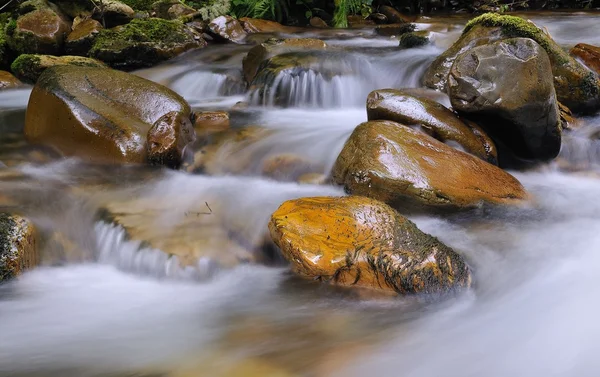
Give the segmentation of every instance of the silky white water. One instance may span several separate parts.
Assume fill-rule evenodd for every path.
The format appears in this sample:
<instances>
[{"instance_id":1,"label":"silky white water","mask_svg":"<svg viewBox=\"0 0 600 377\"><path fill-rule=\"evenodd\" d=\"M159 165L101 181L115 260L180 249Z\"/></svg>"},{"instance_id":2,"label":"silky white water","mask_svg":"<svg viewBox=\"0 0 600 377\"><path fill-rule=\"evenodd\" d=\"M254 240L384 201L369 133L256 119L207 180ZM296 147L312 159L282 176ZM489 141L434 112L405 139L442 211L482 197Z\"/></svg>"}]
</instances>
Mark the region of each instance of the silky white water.
<instances>
[{"instance_id":1,"label":"silky white water","mask_svg":"<svg viewBox=\"0 0 600 377\"><path fill-rule=\"evenodd\" d=\"M367 297L349 291L295 278L282 263L271 266L245 264L225 270L208 263L182 267L174 257L127 238L123 229L108 224L97 216L101 203L139 197L168 201L171 205L154 219L168 235L188 211L205 202L213 204L215 215L227 223L242 224L243 236L253 242L264 236L269 216L283 200L304 196L344 195L342 188L279 182L259 176L261 161L276 153L293 153L316 161L327 174L353 128L366 119L364 100L370 90L380 87L417 87L421 73L442 48L436 47L405 51L397 51L388 38L359 37L328 42L343 47L363 64L354 79L342 75L337 84L313 73L294 79L303 86L286 87L287 106L256 102L247 109L230 113L234 127L257 123L274 132L243 150L254 163L240 176L195 176L188 173L130 167L114 168L91 166L72 158L40 164L32 161L0 169L0 209L6 196L10 199L9 211L16 209L31 218L42 231L61 231L76 243L75 254L60 258L0 286L0 376L243 376L226 368L258 360L272 367L260 375L314 376L404 376L411 377L598 376L600 361L596 354L600 346L598 269L600 265L600 155L597 138L600 117L583 118L583 127L564 138L560 160L527 173L514 173L534 198L528 208L497 210L484 209L455 215L411 217L422 230L437 237L465 257L474 270L474 284L471 290L437 300L420 297ZM251 99L252 94L244 91L225 94L223 84L240 62L248 47L212 46L206 50L137 74L172 87L199 109L228 108L236 102ZM578 41L600 45L600 35L591 35L588 29L600 21L596 15L567 15L538 19L565 48ZM0 92L0 130L16 130L22 125L29 90ZM7 157L22 150L0 142ZM559 169L566 160L579 169Z\"/></svg>"}]
</instances>

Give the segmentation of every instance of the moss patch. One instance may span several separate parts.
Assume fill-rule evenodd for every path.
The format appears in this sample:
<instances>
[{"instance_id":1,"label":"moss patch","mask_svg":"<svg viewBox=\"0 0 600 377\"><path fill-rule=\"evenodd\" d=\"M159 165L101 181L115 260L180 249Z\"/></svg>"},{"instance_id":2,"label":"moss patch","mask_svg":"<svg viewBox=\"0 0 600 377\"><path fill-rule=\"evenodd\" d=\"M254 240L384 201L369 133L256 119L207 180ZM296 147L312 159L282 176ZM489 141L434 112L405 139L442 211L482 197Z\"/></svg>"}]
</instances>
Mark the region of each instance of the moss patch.
<instances>
[{"instance_id":1,"label":"moss patch","mask_svg":"<svg viewBox=\"0 0 600 377\"><path fill-rule=\"evenodd\" d=\"M15 269L16 256L11 254L15 253L11 248L11 234L16 225L12 217L5 213L0 213L0 282L13 277Z\"/></svg>"},{"instance_id":2,"label":"moss patch","mask_svg":"<svg viewBox=\"0 0 600 377\"><path fill-rule=\"evenodd\" d=\"M28 54L21 54L11 65L11 71L18 77L23 77L25 73L34 71L39 67L41 60L38 55Z\"/></svg>"},{"instance_id":3,"label":"moss patch","mask_svg":"<svg viewBox=\"0 0 600 377\"><path fill-rule=\"evenodd\" d=\"M429 44L429 39L426 33L425 34L417 32L410 32L400 36L399 43L400 48L409 48L423 46Z\"/></svg>"},{"instance_id":4,"label":"moss patch","mask_svg":"<svg viewBox=\"0 0 600 377\"><path fill-rule=\"evenodd\" d=\"M554 56L557 62L561 64L567 63L569 60L567 53L560 49L543 30L538 27L533 23L519 17L506 15L502 15L495 13L486 13L469 21L466 25L463 31L463 35L472 29L475 25L479 25L487 27L500 27L504 36L510 38L520 37L533 39L550 55Z\"/></svg>"},{"instance_id":5,"label":"moss patch","mask_svg":"<svg viewBox=\"0 0 600 377\"><path fill-rule=\"evenodd\" d=\"M148 19L135 19L128 24L122 27L102 30L96 39L90 52L91 57L97 50L104 49L117 49L124 48L134 43L154 42L162 44L179 43L184 43L189 42L191 37L184 31L181 23L154 18Z\"/></svg>"},{"instance_id":6,"label":"moss patch","mask_svg":"<svg viewBox=\"0 0 600 377\"><path fill-rule=\"evenodd\" d=\"M129 6L133 9L136 10L147 11L152 9L152 4L157 0L119 0L123 3Z\"/></svg>"}]
</instances>

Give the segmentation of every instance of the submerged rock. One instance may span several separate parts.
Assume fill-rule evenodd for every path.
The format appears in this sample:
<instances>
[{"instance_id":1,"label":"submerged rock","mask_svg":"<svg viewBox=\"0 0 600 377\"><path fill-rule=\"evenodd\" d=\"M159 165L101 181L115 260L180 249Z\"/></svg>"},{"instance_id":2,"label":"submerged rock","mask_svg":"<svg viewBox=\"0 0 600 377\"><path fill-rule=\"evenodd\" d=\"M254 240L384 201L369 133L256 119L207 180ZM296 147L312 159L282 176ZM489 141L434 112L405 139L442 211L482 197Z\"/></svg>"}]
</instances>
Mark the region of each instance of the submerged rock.
<instances>
[{"instance_id":1,"label":"submerged rock","mask_svg":"<svg viewBox=\"0 0 600 377\"><path fill-rule=\"evenodd\" d=\"M537 42L527 38L515 38L500 41L471 49L456 58L449 73L448 88L452 107L460 113L475 117L482 126L506 145L518 156L522 158L546 161L556 157L560 151L561 141L560 118L553 83L552 69L547 54Z\"/></svg>"},{"instance_id":2,"label":"submerged rock","mask_svg":"<svg viewBox=\"0 0 600 377\"><path fill-rule=\"evenodd\" d=\"M594 71L598 74L600 74L600 47L582 43L580 43L571 49L570 54L582 60L584 64Z\"/></svg>"},{"instance_id":3,"label":"submerged rock","mask_svg":"<svg viewBox=\"0 0 600 377\"><path fill-rule=\"evenodd\" d=\"M22 82L10 73L5 71L0 71L0 90L16 88L22 86Z\"/></svg>"},{"instance_id":4,"label":"submerged rock","mask_svg":"<svg viewBox=\"0 0 600 377\"><path fill-rule=\"evenodd\" d=\"M30 83L35 83L43 72L50 67L67 65L72 66L88 67L107 68L105 64L97 60L89 58L77 56L62 56L44 55L22 54L12 63L11 68L12 72L19 78L25 82Z\"/></svg>"},{"instance_id":5,"label":"submerged rock","mask_svg":"<svg viewBox=\"0 0 600 377\"><path fill-rule=\"evenodd\" d=\"M290 153L272 155L262 162L262 174L279 181L298 181L302 176L313 173L317 174L325 169L322 166L300 156Z\"/></svg>"},{"instance_id":6,"label":"submerged rock","mask_svg":"<svg viewBox=\"0 0 600 377\"><path fill-rule=\"evenodd\" d=\"M414 32L416 27L414 24L406 23L395 23L397 24L377 25L375 28L376 34L384 36L399 36L408 33Z\"/></svg>"},{"instance_id":7,"label":"submerged rock","mask_svg":"<svg viewBox=\"0 0 600 377\"><path fill-rule=\"evenodd\" d=\"M272 38L252 48L244 58L243 61L243 68L244 76L247 82L251 83L263 62L268 59L279 54L288 53L296 51L311 50L321 50L326 48L326 43L320 40L307 38L305 39L296 38L284 39L278 39Z\"/></svg>"},{"instance_id":8,"label":"submerged rock","mask_svg":"<svg viewBox=\"0 0 600 377\"><path fill-rule=\"evenodd\" d=\"M436 139L446 143L451 142L456 143L467 152L493 164L497 164L497 155L496 148L492 140L480 129L476 126L469 125L460 120L454 113L439 103L424 97L417 96L402 90L382 89L371 92L367 99L367 114L369 120L391 120L402 124L420 126L423 131Z\"/></svg>"},{"instance_id":9,"label":"submerged rock","mask_svg":"<svg viewBox=\"0 0 600 377\"><path fill-rule=\"evenodd\" d=\"M232 42L237 43L243 43L247 34L246 32L238 20L230 16L220 16L210 22L207 27L207 32L218 41Z\"/></svg>"},{"instance_id":10,"label":"submerged rock","mask_svg":"<svg viewBox=\"0 0 600 377\"><path fill-rule=\"evenodd\" d=\"M344 185L347 192L358 195L362 195L383 201L399 209L422 209L426 207L444 209L454 209L476 207L482 203L503 204L519 204L529 196L523 187L514 177L495 166L469 154L457 150L423 133L391 121L371 121L363 123L356 128L348 140L336 161L332 171L332 178L335 183Z\"/></svg>"},{"instance_id":11,"label":"submerged rock","mask_svg":"<svg viewBox=\"0 0 600 377\"><path fill-rule=\"evenodd\" d=\"M447 50L432 62L426 71L423 80L425 85L431 88L446 91L448 74L453 63L458 55L472 48L510 38L530 38L536 42L547 52L552 68L557 99L574 111L583 112L590 112L600 108L600 81L597 75L578 62L566 52L541 29L531 22L518 17L494 14L485 14L470 21L466 26L461 37Z\"/></svg>"},{"instance_id":12,"label":"submerged rock","mask_svg":"<svg viewBox=\"0 0 600 377\"><path fill-rule=\"evenodd\" d=\"M127 25L101 31L96 38L88 55L104 62L115 68L128 69L147 67L174 57L188 50L205 46L206 42L198 35L181 23L155 18L149 19L135 19Z\"/></svg>"},{"instance_id":13,"label":"submerged rock","mask_svg":"<svg viewBox=\"0 0 600 377\"><path fill-rule=\"evenodd\" d=\"M292 33L304 30L302 28L285 26L277 22L268 20L243 17L239 19L240 22L244 30L248 33Z\"/></svg>"},{"instance_id":14,"label":"submerged rock","mask_svg":"<svg viewBox=\"0 0 600 377\"><path fill-rule=\"evenodd\" d=\"M68 156L77 156L89 161L143 163L148 159L146 138L150 129L157 121L168 113L174 112L189 120L190 108L183 98L165 87L140 77L111 69L65 66L58 66L47 69L40 77L31 94L26 114L25 125L25 135L30 142L44 144L51 146Z\"/></svg>"},{"instance_id":15,"label":"submerged rock","mask_svg":"<svg viewBox=\"0 0 600 377\"><path fill-rule=\"evenodd\" d=\"M269 226L272 239L279 247L295 273L302 277L340 285L362 287L396 292L400 294L445 292L453 288L470 287L471 279L469 268L459 255L433 237L422 232L409 220L384 203L364 197L351 196L347 197L318 197L290 200L284 203L273 213Z\"/></svg>"},{"instance_id":16,"label":"submerged rock","mask_svg":"<svg viewBox=\"0 0 600 377\"><path fill-rule=\"evenodd\" d=\"M202 137L218 132L224 131L230 128L230 123L229 114L225 111L204 111L202 112L194 112L193 116L194 120L194 127L197 134Z\"/></svg>"},{"instance_id":17,"label":"submerged rock","mask_svg":"<svg viewBox=\"0 0 600 377\"><path fill-rule=\"evenodd\" d=\"M37 246L37 239L35 227L29 220L20 216L4 213L0 213L0 283L17 276L26 270L35 267L39 262L39 252Z\"/></svg>"},{"instance_id":18,"label":"submerged rock","mask_svg":"<svg viewBox=\"0 0 600 377\"><path fill-rule=\"evenodd\" d=\"M82 21L74 27L74 29L67 37L65 44L66 53L78 55L87 55L92 46L95 39L100 32L100 31L104 29L99 22L90 18Z\"/></svg>"},{"instance_id":19,"label":"submerged rock","mask_svg":"<svg viewBox=\"0 0 600 377\"><path fill-rule=\"evenodd\" d=\"M16 21L11 21L6 27L5 31L8 44L12 50L19 54L31 53L32 54L52 54L57 55L62 51L65 39L70 30L70 23L64 14L54 5L49 2L35 2L32 10L18 17Z\"/></svg>"}]
</instances>

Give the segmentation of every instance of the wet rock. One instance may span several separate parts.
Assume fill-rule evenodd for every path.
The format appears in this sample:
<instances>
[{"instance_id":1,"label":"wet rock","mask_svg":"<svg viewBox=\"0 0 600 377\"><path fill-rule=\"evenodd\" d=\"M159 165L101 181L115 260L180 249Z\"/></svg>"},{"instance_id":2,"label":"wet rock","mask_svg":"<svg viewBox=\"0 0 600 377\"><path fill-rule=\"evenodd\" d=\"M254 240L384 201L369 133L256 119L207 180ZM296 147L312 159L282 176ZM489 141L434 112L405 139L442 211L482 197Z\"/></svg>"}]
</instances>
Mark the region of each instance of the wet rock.
<instances>
[{"instance_id":1,"label":"wet rock","mask_svg":"<svg viewBox=\"0 0 600 377\"><path fill-rule=\"evenodd\" d=\"M192 200L189 194L167 199L158 195L137 195L124 199L111 200L101 205L100 218L106 222L123 228L129 240L140 243L137 261L149 263L162 263L166 266L146 266L146 270L163 269L168 275L170 270L180 270L190 275L186 277L206 278L219 269L231 268L243 263L257 262L260 257L259 249L263 245L243 246L233 235L233 230L225 226L223 199L215 196L203 196L201 200ZM170 272L176 276L177 272Z\"/></svg>"},{"instance_id":2,"label":"wet rock","mask_svg":"<svg viewBox=\"0 0 600 377\"><path fill-rule=\"evenodd\" d=\"M580 59L585 65L600 75L600 47L582 43L580 43L571 49L570 54L575 57Z\"/></svg>"},{"instance_id":3,"label":"wet rock","mask_svg":"<svg viewBox=\"0 0 600 377\"><path fill-rule=\"evenodd\" d=\"M18 17L16 21L11 21L6 27L5 31L8 44L12 50L19 54L29 53L34 54L52 54L57 55L62 51L65 39L71 29L70 23L66 17L55 5L45 2L39 2L33 10Z\"/></svg>"},{"instance_id":4,"label":"wet rock","mask_svg":"<svg viewBox=\"0 0 600 377\"><path fill-rule=\"evenodd\" d=\"M252 48L244 58L243 61L243 70L245 79L249 84L254 79L259 68L264 61L276 55L290 52L308 50L321 50L326 48L326 43L321 40L308 38L304 39L297 38L283 39L278 39L272 38Z\"/></svg>"},{"instance_id":5,"label":"wet rock","mask_svg":"<svg viewBox=\"0 0 600 377\"><path fill-rule=\"evenodd\" d=\"M426 45L430 43L430 39L429 37L430 33L427 31L418 31L416 32L412 32L406 33L401 35L399 41L399 46L402 48L409 48L418 47Z\"/></svg>"},{"instance_id":6,"label":"wet rock","mask_svg":"<svg viewBox=\"0 0 600 377\"><path fill-rule=\"evenodd\" d=\"M384 5L385 6L380 6L378 10L382 14L387 18L390 23L396 23L398 24L407 23L407 21L403 15L398 11L392 7Z\"/></svg>"},{"instance_id":7,"label":"wet rock","mask_svg":"<svg viewBox=\"0 0 600 377\"><path fill-rule=\"evenodd\" d=\"M553 84L551 64L547 54L537 42L527 38L514 38L476 47L458 56L455 60L450 72L448 83L448 90L452 106L458 112L479 120L479 124L509 147L517 156L527 159L548 160L557 156L560 150L561 140L560 118Z\"/></svg>"},{"instance_id":8,"label":"wet rock","mask_svg":"<svg viewBox=\"0 0 600 377\"><path fill-rule=\"evenodd\" d=\"M269 227L273 241L280 247L285 258L290 262L293 272L302 277L347 286L365 287L380 290L393 291L400 294L444 292L454 288L470 287L471 279L469 268L459 255L433 237L422 232L409 220L384 203L364 197L352 196L348 197L324 197L304 198L286 201L272 216Z\"/></svg>"},{"instance_id":9,"label":"wet rock","mask_svg":"<svg viewBox=\"0 0 600 377\"><path fill-rule=\"evenodd\" d=\"M148 160L151 164L167 166L176 169L181 165L186 147L196 139L196 135L188 114L183 113L179 111L172 111L163 116L155 122L148 132L147 139L147 146Z\"/></svg>"},{"instance_id":10,"label":"wet rock","mask_svg":"<svg viewBox=\"0 0 600 377\"><path fill-rule=\"evenodd\" d=\"M16 88L22 86L22 82L10 73L5 71L0 71L0 90Z\"/></svg>"},{"instance_id":11,"label":"wet rock","mask_svg":"<svg viewBox=\"0 0 600 377\"><path fill-rule=\"evenodd\" d=\"M218 132L226 131L230 127L230 123L229 114L225 111L205 111L201 112L194 112L194 128L197 134L201 137L212 134Z\"/></svg>"},{"instance_id":12,"label":"wet rock","mask_svg":"<svg viewBox=\"0 0 600 377\"><path fill-rule=\"evenodd\" d=\"M37 248L37 239L35 227L29 220L20 216L6 213L0 213L0 283L17 276L26 270L35 267L39 262L39 252Z\"/></svg>"},{"instance_id":13,"label":"wet rock","mask_svg":"<svg viewBox=\"0 0 600 377\"><path fill-rule=\"evenodd\" d=\"M373 21L377 24L386 24L388 23L388 19L387 16L382 13L373 12L367 18Z\"/></svg>"},{"instance_id":14,"label":"wet rock","mask_svg":"<svg viewBox=\"0 0 600 377\"><path fill-rule=\"evenodd\" d=\"M30 142L50 145L67 156L77 156L89 161L132 163L141 163L147 161L147 148L146 137L151 127L166 114L176 112L188 119L190 115L190 108L183 98L165 87L139 77L122 72L108 69L66 66L58 66L47 69L40 77L32 92L26 113L25 126L25 135Z\"/></svg>"},{"instance_id":15,"label":"wet rock","mask_svg":"<svg viewBox=\"0 0 600 377\"><path fill-rule=\"evenodd\" d=\"M329 28L329 26L324 20L319 17L312 17L309 21L310 26L317 28Z\"/></svg>"},{"instance_id":16,"label":"wet rock","mask_svg":"<svg viewBox=\"0 0 600 377\"><path fill-rule=\"evenodd\" d=\"M262 164L262 174L279 181L297 181L301 176L312 173L317 173L324 170L323 167L307 159L297 155L289 153L273 155L265 159Z\"/></svg>"},{"instance_id":17,"label":"wet rock","mask_svg":"<svg viewBox=\"0 0 600 377\"><path fill-rule=\"evenodd\" d=\"M70 54L81 55L85 55L89 52L96 37L103 28L99 22L90 18L82 21L74 27L74 29L67 37L65 44L65 51Z\"/></svg>"},{"instance_id":18,"label":"wet rock","mask_svg":"<svg viewBox=\"0 0 600 377\"><path fill-rule=\"evenodd\" d=\"M165 61L191 49L203 47L207 44L203 39L181 23L155 18L148 19L135 19L128 24L111 29L102 30L97 36L89 53L90 57L98 59L116 68L131 69L151 66L159 62Z\"/></svg>"},{"instance_id":19,"label":"wet rock","mask_svg":"<svg viewBox=\"0 0 600 377\"><path fill-rule=\"evenodd\" d=\"M446 108L450 108L451 106L449 98L447 94L442 92L437 91L433 89L426 88L404 88L400 90L405 93L417 97L423 97L436 102L446 107Z\"/></svg>"},{"instance_id":20,"label":"wet rock","mask_svg":"<svg viewBox=\"0 0 600 377\"><path fill-rule=\"evenodd\" d=\"M377 34L383 36L399 36L406 33L414 32L416 28L414 24L406 23L396 24L378 25L374 28Z\"/></svg>"},{"instance_id":21,"label":"wet rock","mask_svg":"<svg viewBox=\"0 0 600 377\"><path fill-rule=\"evenodd\" d=\"M348 27L351 28L358 28L371 27L376 24L375 23L374 21L365 18L360 15L348 15L347 18Z\"/></svg>"},{"instance_id":22,"label":"wet rock","mask_svg":"<svg viewBox=\"0 0 600 377\"><path fill-rule=\"evenodd\" d=\"M600 81L595 73L589 70L569 55L541 29L531 22L518 17L494 14L485 14L470 21L465 28L461 37L447 50L432 62L424 74L423 81L426 86L437 90L446 91L448 74L454 61L459 54L475 47L496 42L500 40L514 38L529 38L534 40L547 52L552 68L555 89L558 100L576 112L590 112L600 107Z\"/></svg>"},{"instance_id":23,"label":"wet rock","mask_svg":"<svg viewBox=\"0 0 600 377\"><path fill-rule=\"evenodd\" d=\"M134 18L135 12L131 7L121 1L113 0L102 0L102 3L95 3L89 0L55 0L55 3L68 15L73 18L82 17L86 18L93 17L104 24L108 28L128 23Z\"/></svg>"},{"instance_id":24,"label":"wet rock","mask_svg":"<svg viewBox=\"0 0 600 377\"><path fill-rule=\"evenodd\" d=\"M303 30L302 28L298 28L285 26L277 22L273 21L260 19L256 19L244 17L239 19L240 22L244 30L248 33L290 33L297 32Z\"/></svg>"},{"instance_id":25,"label":"wet rock","mask_svg":"<svg viewBox=\"0 0 600 377\"><path fill-rule=\"evenodd\" d=\"M98 60L77 56L62 56L44 55L22 54L12 63L11 68L12 72L19 78L25 82L30 83L35 83L43 72L50 67L67 65L72 66L88 67L107 68L107 66Z\"/></svg>"},{"instance_id":26,"label":"wet rock","mask_svg":"<svg viewBox=\"0 0 600 377\"><path fill-rule=\"evenodd\" d=\"M482 203L503 204L517 204L528 198L527 192L515 178L497 167L469 154L454 149L438 141L423 133L391 121L369 121L358 126L347 141L332 170L332 181L344 185L347 192L380 200L400 209L415 209L420 210L424 208L454 209L476 207Z\"/></svg>"},{"instance_id":27,"label":"wet rock","mask_svg":"<svg viewBox=\"0 0 600 377\"><path fill-rule=\"evenodd\" d=\"M440 104L427 98L416 96L402 90L383 89L371 92L367 99L367 114L369 120L391 120L406 125L420 126L422 131L439 140L446 143L456 143L463 150L493 164L497 164L497 152L493 141L480 129L476 126L467 125L456 116L452 111Z\"/></svg>"},{"instance_id":28,"label":"wet rock","mask_svg":"<svg viewBox=\"0 0 600 377\"><path fill-rule=\"evenodd\" d=\"M172 20L177 18L195 13L196 11L195 9L182 3L181 1L177 0L161 0L155 2L152 6L155 16L161 18Z\"/></svg>"},{"instance_id":29,"label":"wet rock","mask_svg":"<svg viewBox=\"0 0 600 377\"><path fill-rule=\"evenodd\" d=\"M238 20L230 16L220 16L213 20L208 24L207 31L216 40L226 42L243 43L247 35L246 32Z\"/></svg>"}]
</instances>

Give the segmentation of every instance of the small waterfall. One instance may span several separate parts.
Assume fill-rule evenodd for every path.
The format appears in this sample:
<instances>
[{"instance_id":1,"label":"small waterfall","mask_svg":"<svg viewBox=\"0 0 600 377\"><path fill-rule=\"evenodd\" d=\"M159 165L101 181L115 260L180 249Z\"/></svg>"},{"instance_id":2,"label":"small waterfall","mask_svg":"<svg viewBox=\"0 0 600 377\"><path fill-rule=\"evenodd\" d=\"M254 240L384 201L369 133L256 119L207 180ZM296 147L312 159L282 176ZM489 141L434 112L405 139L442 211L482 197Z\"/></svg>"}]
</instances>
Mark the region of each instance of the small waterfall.
<instances>
[{"instance_id":1,"label":"small waterfall","mask_svg":"<svg viewBox=\"0 0 600 377\"><path fill-rule=\"evenodd\" d=\"M423 73L429 64L440 52L438 48L431 46L423 48L417 48L408 50L384 49L375 56L357 54L321 53L315 56L320 60L303 66L294 66L280 70L276 75L265 75L254 82L248 96L248 100L251 104L271 107L276 106L286 107L329 108L363 107L368 93L375 89L388 88L418 87Z\"/></svg>"}]
</instances>

